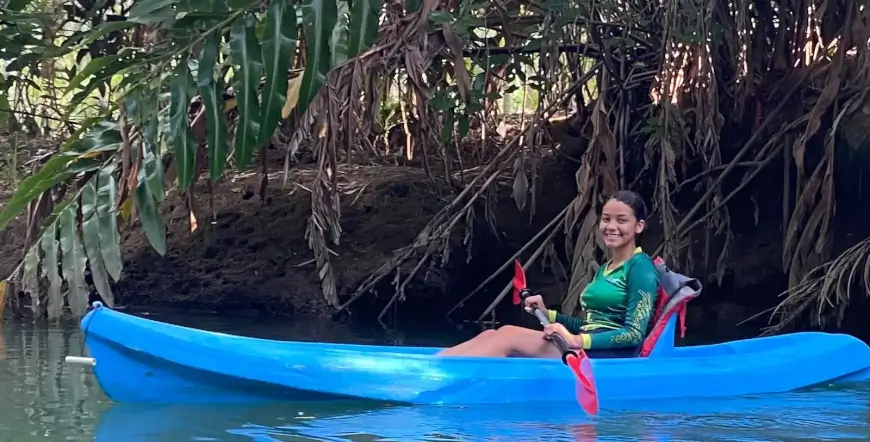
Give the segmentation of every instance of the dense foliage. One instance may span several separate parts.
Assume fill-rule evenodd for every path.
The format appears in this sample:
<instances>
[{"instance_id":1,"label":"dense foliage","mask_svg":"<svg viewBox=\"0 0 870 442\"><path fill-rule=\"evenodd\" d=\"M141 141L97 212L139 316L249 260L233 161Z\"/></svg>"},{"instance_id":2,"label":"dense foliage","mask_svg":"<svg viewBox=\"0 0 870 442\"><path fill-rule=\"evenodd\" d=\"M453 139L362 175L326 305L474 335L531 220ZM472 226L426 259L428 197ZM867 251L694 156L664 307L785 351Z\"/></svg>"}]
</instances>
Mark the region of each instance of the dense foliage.
<instances>
[{"instance_id":1,"label":"dense foliage","mask_svg":"<svg viewBox=\"0 0 870 442\"><path fill-rule=\"evenodd\" d=\"M563 305L569 310L596 268L603 249L595 240L596 210L604 196L623 186L642 189L652 201L665 236L660 252L672 261L691 262L689 235L698 228L708 229L704 257L726 262L733 242L728 203L777 158L788 164L783 186L783 265L797 287L791 300L799 305L812 284L825 284L827 295L854 281L858 264L866 261L866 245L843 256L853 272L834 271L797 285L810 270L830 260L829 240L835 205L835 143L867 148L864 139L841 128L862 126L870 100L870 10L856 2L817 0L692 0L652 2L613 0L591 2L541 1L410 0L402 2L371 0L236 1L232 0L156 0L59 3L11 0L0 17L5 65L0 108L34 115L44 126L71 134L19 187L0 213L0 229L24 212L34 235L14 283L37 297L33 307L53 318L60 315L66 298L73 315L84 313L87 267L102 298L112 302L110 279L120 279L119 227L137 219L156 252L166 252L165 226L158 210L170 186L187 193L200 178L216 186L229 165L244 170L271 142L286 150L289 163L302 146L313 151L320 170L314 187L307 235L327 302L342 309L407 262L412 270L397 276L395 301L403 298L406 282L433 260L446 261L456 226L471 227L477 199L485 200L500 176L510 175L516 204L534 214L539 178L536 170L544 123L556 110L573 109L577 126L587 141L577 175L578 196L519 254L536 247L528 261L569 259L565 274L571 284ZM451 181L467 156L481 156L479 172L458 183L456 200L442 209L409 247L401 249L348 300L339 299L327 244L341 239L340 212L335 177L342 158L377 150L371 136L383 131L384 111L392 93L405 139L406 156L422 154L426 170ZM536 107L516 137L495 151L465 152L457 148L472 129L499 133L498 104L519 83L531 89ZM693 193L694 204L682 213L673 200L678 193ZM34 96L52 104L36 111L21 110ZM553 241L559 231L566 234L565 254L556 253ZM739 184L726 185L726 176L742 174ZM190 206L191 231L201 216ZM865 282L870 281L870 265L864 268Z\"/></svg>"}]
</instances>

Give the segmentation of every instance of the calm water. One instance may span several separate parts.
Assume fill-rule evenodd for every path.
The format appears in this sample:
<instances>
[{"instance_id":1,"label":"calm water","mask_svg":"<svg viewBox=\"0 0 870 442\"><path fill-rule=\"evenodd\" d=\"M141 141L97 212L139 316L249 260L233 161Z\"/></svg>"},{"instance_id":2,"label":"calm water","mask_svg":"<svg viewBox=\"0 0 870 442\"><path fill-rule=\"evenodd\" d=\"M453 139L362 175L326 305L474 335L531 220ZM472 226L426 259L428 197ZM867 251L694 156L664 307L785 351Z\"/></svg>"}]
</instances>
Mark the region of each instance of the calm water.
<instances>
[{"instance_id":1,"label":"calm water","mask_svg":"<svg viewBox=\"0 0 870 442\"><path fill-rule=\"evenodd\" d=\"M869 440L870 432L870 386L858 386L846 389L825 389L787 394L713 401L678 401L652 404L646 410L633 406L631 410L605 410L592 421L572 407L524 409L520 407L451 408L441 407L380 407L366 403L345 403L325 405L270 404L253 406L145 406L112 404L100 390L88 369L62 364L64 356L81 354L82 337L75 325L48 327L9 322L0 324L0 442L35 441L81 441L122 442L167 441L461 441L484 440L521 441L528 440L569 441L770 441ZM266 338L425 345L443 344L443 337L418 335L409 340L402 336L367 332L365 340L361 335L328 323L296 323L185 317L154 317L161 320L216 330Z\"/></svg>"}]
</instances>

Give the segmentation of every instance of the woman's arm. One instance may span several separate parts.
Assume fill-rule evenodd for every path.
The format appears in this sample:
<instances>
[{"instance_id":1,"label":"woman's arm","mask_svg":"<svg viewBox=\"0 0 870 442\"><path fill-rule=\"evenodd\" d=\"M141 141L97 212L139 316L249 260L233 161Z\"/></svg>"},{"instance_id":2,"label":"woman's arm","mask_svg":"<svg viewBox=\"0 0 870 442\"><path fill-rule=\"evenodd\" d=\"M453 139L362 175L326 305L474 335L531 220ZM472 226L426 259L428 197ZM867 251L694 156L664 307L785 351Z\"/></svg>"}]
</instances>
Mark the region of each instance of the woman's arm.
<instances>
[{"instance_id":1,"label":"woman's arm","mask_svg":"<svg viewBox=\"0 0 870 442\"><path fill-rule=\"evenodd\" d=\"M548 316L551 323L560 323L571 333L575 335L581 333L581 327L584 321L580 318L560 313L555 310L548 310Z\"/></svg>"},{"instance_id":2,"label":"woman's arm","mask_svg":"<svg viewBox=\"0 0 870 442\"><path fill-rule=\"evenodd\" d=\"M617 329L599 333L590 334L580 333L584 349L608 349L638 347L643 343L655 308L655 298L658 292L659 280L658 273L652 261L649 257L644 256L643 258L637 257L628 272L627 279L627 285L628 301L624 326ZM578 333L570 329L566 326L573 333Z\"/></svg>"}]
</instances>

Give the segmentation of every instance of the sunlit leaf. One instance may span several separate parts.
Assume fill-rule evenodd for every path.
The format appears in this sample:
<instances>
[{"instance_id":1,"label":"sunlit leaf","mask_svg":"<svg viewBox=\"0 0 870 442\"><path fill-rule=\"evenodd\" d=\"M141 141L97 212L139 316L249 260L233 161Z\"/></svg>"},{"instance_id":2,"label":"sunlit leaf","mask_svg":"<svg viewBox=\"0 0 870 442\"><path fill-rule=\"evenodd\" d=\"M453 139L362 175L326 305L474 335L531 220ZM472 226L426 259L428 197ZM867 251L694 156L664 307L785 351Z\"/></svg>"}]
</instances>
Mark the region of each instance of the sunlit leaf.
<instances>
[{"instance_id":1,"label":"sunlit leaf","mask_svg":"<svg viewBox=\"0 0 870 442\"><path fill-rule=\"evenodd\" d=\"M300 90L302 82L302 75L298 75L288 80L286 97L284 105L282 109L282 118L287 118L298 103Z\"/></svg>"},{"instance_id":2,"label":"sunlit leaf","mask_svg":"<svg viewBox=\"0 0 870 442\"><path fill-rule=\"evenodd\" d=\"M9 287L8 281L2 280L0 283L0 321L4 313L7 302L7 298ZM0 357L2 357L2 351L0 351Z\"/></svg>"}]
</instances>

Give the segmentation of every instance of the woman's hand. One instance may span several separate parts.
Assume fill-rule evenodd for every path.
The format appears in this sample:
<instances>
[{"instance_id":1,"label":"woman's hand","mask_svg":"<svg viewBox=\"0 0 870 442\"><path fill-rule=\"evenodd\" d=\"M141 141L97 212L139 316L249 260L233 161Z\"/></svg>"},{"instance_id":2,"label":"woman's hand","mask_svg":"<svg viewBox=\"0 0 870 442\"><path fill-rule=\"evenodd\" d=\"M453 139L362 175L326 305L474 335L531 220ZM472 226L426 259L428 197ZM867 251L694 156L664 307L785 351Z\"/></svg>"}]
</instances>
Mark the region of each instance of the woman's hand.
<instances>
[{"instance_id":1,"label":"woman's hand","mask_svg":"<svg viewBox=\"0 0 870 442\"><path fill-rule=\"evenodd\" d=\"M560 335L568 345L570 348L583 348L582 339L581 335L575 335L571 333L560 323L552 323L544 326L544 339L552 339L552 336L556 334Z\"/></svg>"},{"instance_id":2,"label":"woman's hand","mask_svg":"<svg viewBox=\"0 0 870 442\"><path fill-rule=\"evenodd\" d=\"M543 299L541 295L533 295L528 297L524 299L525 310L530 313L534 315L534 309L539 309L546 313L547 313L547 309L544 304Z\"/></svg>"}]
</instances>

